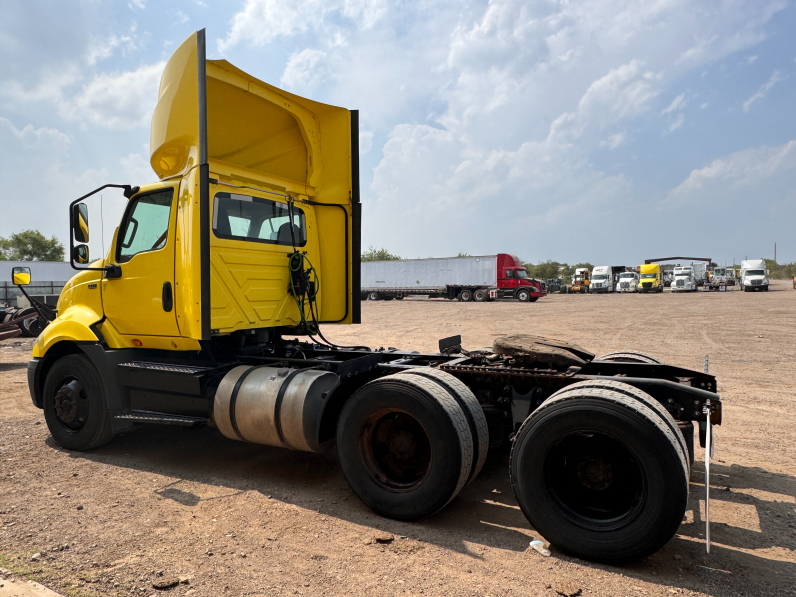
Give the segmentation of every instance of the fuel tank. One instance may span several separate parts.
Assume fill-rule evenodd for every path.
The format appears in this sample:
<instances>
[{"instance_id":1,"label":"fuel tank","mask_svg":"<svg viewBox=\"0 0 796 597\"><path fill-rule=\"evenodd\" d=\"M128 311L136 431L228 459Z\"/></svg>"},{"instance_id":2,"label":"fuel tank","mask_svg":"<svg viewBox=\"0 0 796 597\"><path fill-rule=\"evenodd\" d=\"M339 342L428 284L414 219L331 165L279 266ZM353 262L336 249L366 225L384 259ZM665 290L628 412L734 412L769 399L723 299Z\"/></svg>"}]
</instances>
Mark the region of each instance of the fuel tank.
<instances>
[{"instance_id":1,"label":"fuel tank","mask_svg":"<svg viewBox=\"0 0 796 597\"><path fill-rule=\"evenodd\" d=\"M236 440L287 448L300 451L323 452L331 446L331 440L319 445L317 440L321 417L326 402L340 383L339 377L333 373L318 370L244 365L232 369L221 381L215 397L213 412L214 419L219 429L225 436Z\"/></svg>"}]
</instances>

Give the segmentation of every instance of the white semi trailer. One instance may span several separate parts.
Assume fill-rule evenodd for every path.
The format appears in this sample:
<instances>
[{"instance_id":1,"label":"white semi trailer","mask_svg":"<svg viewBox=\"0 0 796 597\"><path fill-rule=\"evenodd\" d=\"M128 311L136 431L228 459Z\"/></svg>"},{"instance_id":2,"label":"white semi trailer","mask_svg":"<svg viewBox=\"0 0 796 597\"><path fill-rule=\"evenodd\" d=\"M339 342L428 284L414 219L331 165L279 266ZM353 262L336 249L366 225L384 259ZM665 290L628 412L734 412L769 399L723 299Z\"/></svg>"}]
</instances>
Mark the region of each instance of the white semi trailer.
<instances>
[{"instance_id":1,"label":"white semi trailer","mask_svg":"<svg viewBox=\"0 0 796 597\"><path fill-rule=\"evenodd\" d=\"M508 254L482 256L397 260L365 262L361 263L361 298L370 300L401 299L407 296L417 295L438 298L457 299L464 302L474 301L481 302L495 298L514 298L522 302L533 302L547 294L543 282L528 277L526 270L516 256Z\"/></svg>"}]
</instances>

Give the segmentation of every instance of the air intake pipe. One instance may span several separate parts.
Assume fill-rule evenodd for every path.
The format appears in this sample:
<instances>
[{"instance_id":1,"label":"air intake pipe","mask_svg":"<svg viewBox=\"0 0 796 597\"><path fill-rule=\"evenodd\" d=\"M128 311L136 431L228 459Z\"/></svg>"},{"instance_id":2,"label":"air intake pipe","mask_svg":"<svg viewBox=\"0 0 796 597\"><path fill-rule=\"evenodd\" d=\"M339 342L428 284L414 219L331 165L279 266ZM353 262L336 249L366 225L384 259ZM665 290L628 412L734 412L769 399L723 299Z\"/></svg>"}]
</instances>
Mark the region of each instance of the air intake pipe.
<instances>
[{"instance_id":1,"label":"air intake pipe","mask_svg":"<svg viewBox=\"0 0 796 597\"><path fill-rule=\"evenodd\" d=\"M309 369L283 368L268 366L238 366L224 376L216 393L213 411L214 419L219 429L225 436L236 440L287 448L301 451L322 452L331 445L331 440L318 445L317 440L321 417L326 402L340 382L339 377L333 373Z\"/></svg>"}]
</instances>

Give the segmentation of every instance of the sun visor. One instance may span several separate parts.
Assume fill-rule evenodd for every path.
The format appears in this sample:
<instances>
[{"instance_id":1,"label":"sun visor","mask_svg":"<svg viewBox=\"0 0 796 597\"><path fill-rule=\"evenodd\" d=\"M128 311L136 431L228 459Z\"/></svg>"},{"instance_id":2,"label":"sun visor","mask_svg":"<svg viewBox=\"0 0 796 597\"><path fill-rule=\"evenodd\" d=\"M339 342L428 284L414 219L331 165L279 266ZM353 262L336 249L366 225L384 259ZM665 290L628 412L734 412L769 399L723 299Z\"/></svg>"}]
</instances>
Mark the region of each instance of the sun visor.
<instances>
[{"instance_id":1,"label":"sun visor","mask_svg":"<svg viewBox=\"0 0 796 597\"><path fill-rule=\"evenodd\" d=\"M166 65L161 82L159 100L152 120L151 139L151 165L161 179L183 174L201 160L200 127L201 93L206 92L207 120L207 157L209 161L247 171L293 188L297 185L306 186L311 196L325 184L349 187L349 180L337 180L337 170L350 171L350 164L340 164L329 154L343 154L347 163L350 150L350 118L348 110L312 101L281 90L251 76L224 60L206 60L206 91L198 86L197 54L204 53L204 43L197 43L197 34L192 34L175 52ZM322 148L322 130L330 147Z\"/></svg>"}]
</instances>

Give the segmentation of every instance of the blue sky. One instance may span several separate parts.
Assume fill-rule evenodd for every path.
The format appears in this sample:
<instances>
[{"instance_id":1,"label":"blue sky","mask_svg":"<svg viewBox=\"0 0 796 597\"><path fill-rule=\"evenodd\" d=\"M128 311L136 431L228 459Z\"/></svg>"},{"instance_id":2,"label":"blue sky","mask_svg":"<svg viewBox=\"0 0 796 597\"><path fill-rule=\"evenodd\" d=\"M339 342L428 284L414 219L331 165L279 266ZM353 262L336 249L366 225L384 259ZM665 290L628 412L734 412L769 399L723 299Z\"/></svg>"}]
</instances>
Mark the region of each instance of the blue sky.
<instances>
[{"instance_id":1,"label":"blue sky","mask_svg":"<svg viewBox=\"0 0 796 597\"><path fill-rule=\"evenodd\" d=\"M405 257L510 252L533 262L547 259L634 264L646 258L673 255L710 256L719 261L772 255L775 240L780 261L796 260L792 222L796 221L796 7L784 0L529 1L255 0L231 1L1 2L0 6L0 184L3 190L0 237L28 227L68 240L66 203L106 182L141 184L156 179L148 163L149 121L164 60L193 30L207 28L209 57L224 58L261 79L312 99L361 110L363 245L383 246ZM106 239L110 237L121 204L105 204Z\"/></svg>"}]
</instances>

